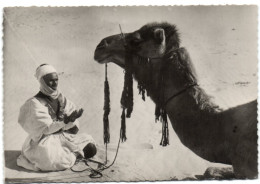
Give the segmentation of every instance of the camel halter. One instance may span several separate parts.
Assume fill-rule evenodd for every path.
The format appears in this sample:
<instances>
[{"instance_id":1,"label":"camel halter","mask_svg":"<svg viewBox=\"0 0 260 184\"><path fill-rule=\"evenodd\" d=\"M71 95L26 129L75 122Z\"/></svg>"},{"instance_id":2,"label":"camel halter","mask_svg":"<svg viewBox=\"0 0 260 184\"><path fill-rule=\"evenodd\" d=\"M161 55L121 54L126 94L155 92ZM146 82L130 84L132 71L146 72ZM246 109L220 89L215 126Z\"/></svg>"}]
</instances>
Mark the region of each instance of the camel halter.
<instances>
[{"instance_id":1,"label":"camel halter","mask_svg":"<svg viewBox=\"0 0 260 184\"><path fill-rule=\"evenodd\" d=\"M163 59L161 66L159 77L159 85L158 89L160 90L157 101L155 111L155 121L157 122L158 120L162 122L162 136L161 140L160 145L165 146L169 145L169 130L168 126L167 113L165 108L168 102L184 92L190 88L198 84L192 84L186 87L178 92L174 94L166 100L164 94L165 90L164 77L165 70L168 64L167 60L177 57L176 51L177 49L171 51L167 53L164 57L160 58L145 58L138 55L132 52L132 51L128 46L125 40L125 37L123 33L120 25L119 25L121 33L121 38L126 51L125 56L125 67L124 86L121 98L121 106L122 108L121 121L120 138L122 142L126 141L126 117L129 119L133 110L133 65L132 60L134 55L136 55L138 59L138 64L143 66L148 64L149 67L152 67L152 63L151 60L159 59ZM110 138L109 131L109 122L108 117L110 110L109 101L110 103L109 94L109 87L107 77L107 64L105 70L105 85L104 93L105 91L104 114L103 120L104 124L104 143L106 144L106 148ZM145 91L147 92L147 96L151 95L146 89L151 87L151 83L148 79L144 79L148 81L141 82L143 81L138 81L138 86L139 92L142 96L142 99L145 100ZM152 77L152 72L150 72L150 80Z\"/></svg>"},{"instance_id":2,"label":"camel halter","mask_svg":"<svg viewBox=\"0 0 260 184\"><path fill-rule=\"evenodd\" d=\"M177 55L176 53L178 49L173 49L175 50L171 51L164 56L166 57L164 57L146 58L139 55L135 54L137 56L138 64L144 66L152 67L152 60L161 59L177 59ZM180 95L190 88L199 85L196 83L191 83L193 84L186 85L184 88L170 96L169 98L165 100L163 98L163 102L162 103L164 107L168 104L171 100ZM166 68L162 68L168 66L166 62L164 66L162 65L161 71L161 75L165 74L163 70ZM145 100L145 91L139 91L139 94L142 94L142 99ZM140 90L144 90L146 89L140 88ZM152 75L151 71L150 74ZM149 96L149 94L146 95ZM164 85L163 86L164 88ZM138 87L139 89L139 86Z\"/></svg>"},{"instance_id":3,"label":"camel halter","mask_svg":"<svg viewBox=\"0 0 260 184\"><path fill-rule=\"evenodd\" d=\"M121 98L121 105L123 109L122 111L121 120L121 125L120 136L123 143L126 139L126 128L125 117L129 118L131 115L133 108L133 66L132 59L133 55L137 55L133 53L132 54L132 50L128 48L128 46L125 40L125 37L122 31L120 24L119 23L119 27L121 32L121 38L126 51L125 56L125 68L124 87ZM163 64L161 70L160 78L161 78L160 82L161 90L159 97L159 104L156 104L155 117L156 115L156 121L159 120L162 122L162 138L161 140L160 145L165 146L169 145L169 134L168 127L167 114L162 102L164 98L163 93L164 95L163 84L163 74L162 70L163 70L165 64ZM146 84L150 88L149 84L138 82L138 86L139 92L142 96L142 99L145 100L145 91L147 88ZM151 59L161 59L159 58L147 58L148 64ZM143 58L139 56L139 60L140 64L145 60L140 59ZM127 113L126 115L125 113L125 109Z\"/></svg>"},{"instance_id":4,"label":"camel halter","mask_svg":"<svg viewBox=\"0 0 260 184\"><path fill-rule=\"evenodd\" d=\"M165 57L147 58L143 57L136 54L135 55L137 56L138 64L142 66L146 66L150 71L150 77L148 78L152 79L152 64L153 64L152 60L163 59L161 66L159 77L159 86L158 88L160 89L159 94L156 105L155 111L156 123L158 120L162 122L162 138L160 144L161 145L166 147L169 143L169 137L168 122L167 118L166 105L173 99L182 94L189 89L193 87L198 85L197 83L193 83L189 85L188 85L181 90L175 93L169 97L170 98L165 99L165 88L164 79L165 69L167 69L169 62L167 62L167 60L172 59L178 59L177 50L179 49L174 49L163 56ZM150 96L149 91L147 91L147 87L149 89L151 84L149 84L149 81L143 82L138 81L138 86L139 92L142 96L142 98L145 102L145 91L147 92L147 96Z\"/></svg>"},{"instance_id":5,"label":"camel halter","mask_svg":"<svg viewBox=\"0 0 260 184\"><path fill-rule=\"evenodd\" d=\"M132 52L132 51L127 44L125 40L125 37L123 33L120 25L119 25L121 33L121 38L123 42L123 44L125 48L125 66L124 89L122 93L121 100L121 105L123 109L121 117L121 129L120 136L123 143L126 139L126 128L125 117L130 118L133 108L133 64L132 60L134 55L135 55L139 58L138 60L139 64L146 64L146 61L151 65L151 59L162 59L160 58L147 58L143 60L142 57ZM162 122L162 138L160 144L161 145L166 147L169 143L169 138L167 116L166 112L164 108L161 104L157 104L156 107L155 115L156 117L156 121L159 120ZM140 80L138 83L139 94L143 95L142 96L142 99L145 100L145 91L149 86L150 88L150 83L142 83ZM125 115L125 109L127 113ZM147 95L149 96L149 92ZM164 75L159 75L162 76ZM159 93L162 94L164 93Z\"/></svg>"}]
</instances>

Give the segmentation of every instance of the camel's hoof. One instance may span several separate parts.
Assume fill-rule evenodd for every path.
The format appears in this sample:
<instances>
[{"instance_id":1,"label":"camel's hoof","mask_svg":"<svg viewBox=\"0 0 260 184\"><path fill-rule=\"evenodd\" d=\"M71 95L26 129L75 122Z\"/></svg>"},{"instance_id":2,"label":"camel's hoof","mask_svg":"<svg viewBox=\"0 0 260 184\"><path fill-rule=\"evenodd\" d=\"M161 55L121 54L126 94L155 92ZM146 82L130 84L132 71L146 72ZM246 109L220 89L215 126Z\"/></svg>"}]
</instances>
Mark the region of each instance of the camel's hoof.
<instances>
[{"instance_id":1,"label":"camel's hoof","mask_svg":"<svg viewBox=\"0 0 260 184\"><path fill-rule=\"evenodd\" d=\"M232 167L211 167L207 168L203 176L203 179L213 179L222 180L226 179L224 180L234 179L235 177L234 172Z\"/></svg>"}]
</instances>

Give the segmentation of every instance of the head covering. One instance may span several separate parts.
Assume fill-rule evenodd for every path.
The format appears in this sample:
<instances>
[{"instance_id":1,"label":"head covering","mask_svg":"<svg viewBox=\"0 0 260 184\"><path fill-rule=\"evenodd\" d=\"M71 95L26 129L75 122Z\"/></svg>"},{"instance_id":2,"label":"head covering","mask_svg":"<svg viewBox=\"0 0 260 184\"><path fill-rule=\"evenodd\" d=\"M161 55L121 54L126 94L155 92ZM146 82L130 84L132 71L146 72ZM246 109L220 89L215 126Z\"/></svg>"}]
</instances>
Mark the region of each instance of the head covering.
<instances>
[{"instance_id":1,"label":"head covering","mask_svg":"<svg viewBox=\"0 0 260 184\"><path fill-rule=\"evenodd\" d=\"M36 77L39 82L41 78L46 75L52 73L57 73L56 69L52 66L48 64L43 64L39 66L36 70L35 77Z\"/></svg>"},{"instance_id":2,"label":"head covering","mask_svg":"<svg viewBox=\"0 0 260 184\"><path fill-rule=\"evenodd\" d=\"M60 93L58 90L54 90L46 84L43 78L43 76L44 76L51 73L57 73L56 69L52 66L48 64L42 64L44 65L40 65L36 70L35 76L39 82L40 84L40 91L44 94L51 97L51 98L56 99L57 99L60 94Z\"/></svg>"}]
</instances>

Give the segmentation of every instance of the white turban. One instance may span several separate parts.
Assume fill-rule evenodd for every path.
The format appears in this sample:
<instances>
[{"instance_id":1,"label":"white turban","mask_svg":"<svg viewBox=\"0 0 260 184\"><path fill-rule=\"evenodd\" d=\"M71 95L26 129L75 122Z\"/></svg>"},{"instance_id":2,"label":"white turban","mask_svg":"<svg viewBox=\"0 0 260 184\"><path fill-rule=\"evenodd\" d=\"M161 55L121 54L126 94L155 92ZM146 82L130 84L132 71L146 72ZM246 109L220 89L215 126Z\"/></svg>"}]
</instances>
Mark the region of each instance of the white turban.
<instances>
[{"instance_id":1,"label":"white turban","mask_svg":"<svg viewBox=\"0 0 260 184\"><path fill-rule=\"evenodd\" d=\"M40 66L36 69L35 77L38 78L36 79L40 81L41 78L46 75L52 73L57 73L56 69L52 66L47 64Z\"/></svg>"},{"instance_id":2,"label":"white turban","mask_svg":"<svg viewBox=\"0 0 260 184\"><path fill-rule=\"evenodd\" d=\"M48 74L53 73L57 73L56 69L53 66L46 64L45 65L39 66L36 70L35 76L39 82L40 84L40 91L44 94L53 98L53 99L57 99L60 94L61 93L57 90L54 90L48 86L45 82L42 77Z\"/></svg>"}]
</instances>

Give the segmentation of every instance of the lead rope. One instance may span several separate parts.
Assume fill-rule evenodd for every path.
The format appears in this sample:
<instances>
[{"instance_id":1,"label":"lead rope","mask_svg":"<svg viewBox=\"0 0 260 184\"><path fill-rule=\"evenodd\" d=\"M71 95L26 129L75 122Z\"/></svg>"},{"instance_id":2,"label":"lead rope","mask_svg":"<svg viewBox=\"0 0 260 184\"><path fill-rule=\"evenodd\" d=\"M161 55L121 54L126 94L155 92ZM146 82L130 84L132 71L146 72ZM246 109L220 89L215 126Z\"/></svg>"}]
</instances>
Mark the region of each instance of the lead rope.
<instances>
[{"instance_id":1,"label":"lead rope","mask_svg":"<svg viewBox=\"0 0 260 184\"><path fill-rule=\"evenodd\" d=\"M88 176L91 178L100 178L103 176L102 171L109 168L114 164L117 157L122 136L122 132L123 132L122 127L121 127L119 139L115 156L113 162L109 165L107 167L107 145L110 141L109 125L109 121L108 116L110 112L110 98L109 85L107 77L107 64L105 64L105 73L104 92L104 109L103 107L104 113L103 117L104 133L104 143L106 147L106 159L104 163L103 163L89 159L82 158L82 159L77 162L82 161L88 166L88 168L81 170L74 170L72 166L71 171L76 172L80 172L89 171L92 173ZM93 162L99 164L101 167L97 169L92 168L88 163L89 162ZM125 128L125 127L123 128L124 130Z\"/></svg>"},{"instance_id":2,"label":"lead rope","mask_svg":"<svg viewBox=\"0 0 260 184\"><path fill-rule=\"evenodd\" d=\"M88 167L88 168L81 170L74 170L72 166L71 168L71 171L76 172L80 172L89 171L92 173L88 176L91 178L101 178L103 176L102 171L103 171L111 167L115 162L119 151L120 143L121 138L119 137L116 153L113 161L110 165L107 166L107 161L104 163L99 162L91 159L87 159L83 158L80 160L78 161L83 161ZM97 169L95 169L88 165L88 162L93 162L98 164L102 166L101 167ZM107 153L107 146L106 148L106 155ZM121 130L120 133L121 135ZM107 158L107 155L106 156Z\"/></svg>"}]
</instances>

